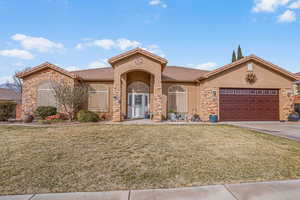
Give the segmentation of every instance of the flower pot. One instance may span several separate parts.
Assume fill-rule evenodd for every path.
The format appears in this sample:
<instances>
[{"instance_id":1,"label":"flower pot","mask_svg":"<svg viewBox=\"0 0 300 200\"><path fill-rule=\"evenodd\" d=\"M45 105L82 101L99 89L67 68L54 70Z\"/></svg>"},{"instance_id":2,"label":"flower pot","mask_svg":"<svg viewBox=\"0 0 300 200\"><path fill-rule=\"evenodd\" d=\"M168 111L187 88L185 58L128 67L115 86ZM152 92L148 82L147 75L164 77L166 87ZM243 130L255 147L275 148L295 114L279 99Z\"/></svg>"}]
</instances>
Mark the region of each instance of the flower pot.
<instances>
[{"instance_id":1,"label":"flower pot","mask_svg":"<svg viewBox=\"0 0 300 200\"><path fill-rule=\"evenodd\" d=\"M23 119L23 122L26 123L32 123L33 120L33 116L29 114L26 114Z\"/></svg>"},{"instance_id":2,"label":"flower pot","mask_svg":"<svg viewBox=\"0 0 300 200\"><path fill-rule=\"evenodd\" d=\"M294 122L299 121L299 115L295 113L296 114L290 114L288 118L289 121L293 121Z\"/></svg>"},{"instance_id":3,"label":"flower pot","mask_svg":"<svg viewBox=\"0 0 300 200\"><path fill-rule=\"evenodd\" d=\"M174 113L168 113L168 120L172 121L176 121L176 114Z\"/></svg>"}]
</instances>

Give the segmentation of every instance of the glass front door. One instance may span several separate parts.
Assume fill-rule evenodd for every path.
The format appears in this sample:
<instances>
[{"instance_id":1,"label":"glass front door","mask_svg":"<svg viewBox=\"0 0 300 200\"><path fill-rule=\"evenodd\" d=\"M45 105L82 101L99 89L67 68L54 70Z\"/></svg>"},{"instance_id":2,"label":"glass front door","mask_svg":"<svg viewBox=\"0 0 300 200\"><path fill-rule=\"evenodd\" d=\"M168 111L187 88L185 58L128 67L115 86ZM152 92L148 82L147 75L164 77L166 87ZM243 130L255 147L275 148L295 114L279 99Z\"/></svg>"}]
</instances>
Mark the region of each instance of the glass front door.
<instances>
[{"instance_id":1,"label":"glass front door","mask_svg":"<svg viewBox=\"0 0 300 200\"><path fill-rule=\"evenodd\" d=\"M128 118L145 118L148 111L149 94L139 93L128 93Z\"/></svg>"}]
</instances>

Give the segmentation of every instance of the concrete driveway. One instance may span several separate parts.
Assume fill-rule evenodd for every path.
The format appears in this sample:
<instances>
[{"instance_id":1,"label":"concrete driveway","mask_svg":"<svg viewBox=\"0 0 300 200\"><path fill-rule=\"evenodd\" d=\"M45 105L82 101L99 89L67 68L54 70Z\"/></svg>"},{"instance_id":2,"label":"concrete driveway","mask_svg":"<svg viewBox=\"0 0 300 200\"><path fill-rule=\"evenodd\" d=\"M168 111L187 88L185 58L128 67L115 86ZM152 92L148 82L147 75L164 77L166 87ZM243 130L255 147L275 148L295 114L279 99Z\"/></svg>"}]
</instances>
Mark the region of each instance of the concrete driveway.
<instances>
[{"instance_id":1,"label":"concrete driveway","mask_svg":"<svg viewBox=\"0 0 300 200\"><path fill-rule=\"evenodd\" d=\"M248 128L254 130L261 132L278 136L300 141L300 123L284 122L231 122L227 124L229 124L240 127Z\"/></svg>"}]
</instances>

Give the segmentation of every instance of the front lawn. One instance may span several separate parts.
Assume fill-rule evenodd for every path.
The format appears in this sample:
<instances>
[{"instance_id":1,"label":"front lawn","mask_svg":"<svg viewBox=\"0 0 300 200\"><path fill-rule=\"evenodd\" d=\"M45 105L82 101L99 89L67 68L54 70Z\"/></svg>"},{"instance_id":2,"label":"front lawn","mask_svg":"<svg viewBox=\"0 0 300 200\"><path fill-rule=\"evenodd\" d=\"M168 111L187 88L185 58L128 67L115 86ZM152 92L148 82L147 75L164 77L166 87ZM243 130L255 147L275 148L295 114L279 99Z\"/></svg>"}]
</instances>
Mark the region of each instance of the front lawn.
<instances>
[{"instance_id":1,"label":"front lawn","mask_svg":"<svg viewBox=\"0 0 300 200\"><path fill-rule=\"evenodd\" d=\"M262 181L300 178L300 142L294 141L230 126L219 125L215 126L205 125L95 125L89 124L70 127L59 127L37 128L10 126L0 126L0 194L21 194L57 192L75 192L157 188L167 188L253 181Z\"/></svg>"}]
</instances>

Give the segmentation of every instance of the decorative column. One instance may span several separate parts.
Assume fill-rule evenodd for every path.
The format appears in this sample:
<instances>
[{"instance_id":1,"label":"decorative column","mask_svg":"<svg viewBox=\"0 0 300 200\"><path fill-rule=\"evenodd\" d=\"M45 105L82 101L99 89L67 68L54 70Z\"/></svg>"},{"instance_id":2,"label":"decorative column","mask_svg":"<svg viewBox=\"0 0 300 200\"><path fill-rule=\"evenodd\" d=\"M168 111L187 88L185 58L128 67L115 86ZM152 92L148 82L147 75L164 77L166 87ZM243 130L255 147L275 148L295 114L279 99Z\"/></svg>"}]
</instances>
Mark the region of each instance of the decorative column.
<instances>
[{"instance_id":1,"label":"decorative column","mask_svg":"<svg viewBox=\"0 0 300 200\"><path fill-rule=\"evenodd\" d=\"M126 113L127 109L127 75L126 73L121 75L121 120L124 120L124 118L127 112Z\"/></svg>"},{"instance_id":2,"label":"decorative column","mask_svg":"<svg viewBox=\"0 0 300 200\"><path fill-rule=\"evenodd\" d=\"M122 121L121 108L121 78L119 74L117 73L115 73L114 76L113 94L113 112L112 121L114 122L118 122Z\"/></svg>"},{"instance_id":3,"label":"decorative column","mask_svg":"<svg viewBox=\"0 0 300 200\"><path fill-rule=\"evenodd\" d=\"M162 89L161 74L159 75L155 75L154 80L154 89L153 110L153 120L156 122L161 122L162 120Z\"/></svg>"}]
</instances>

